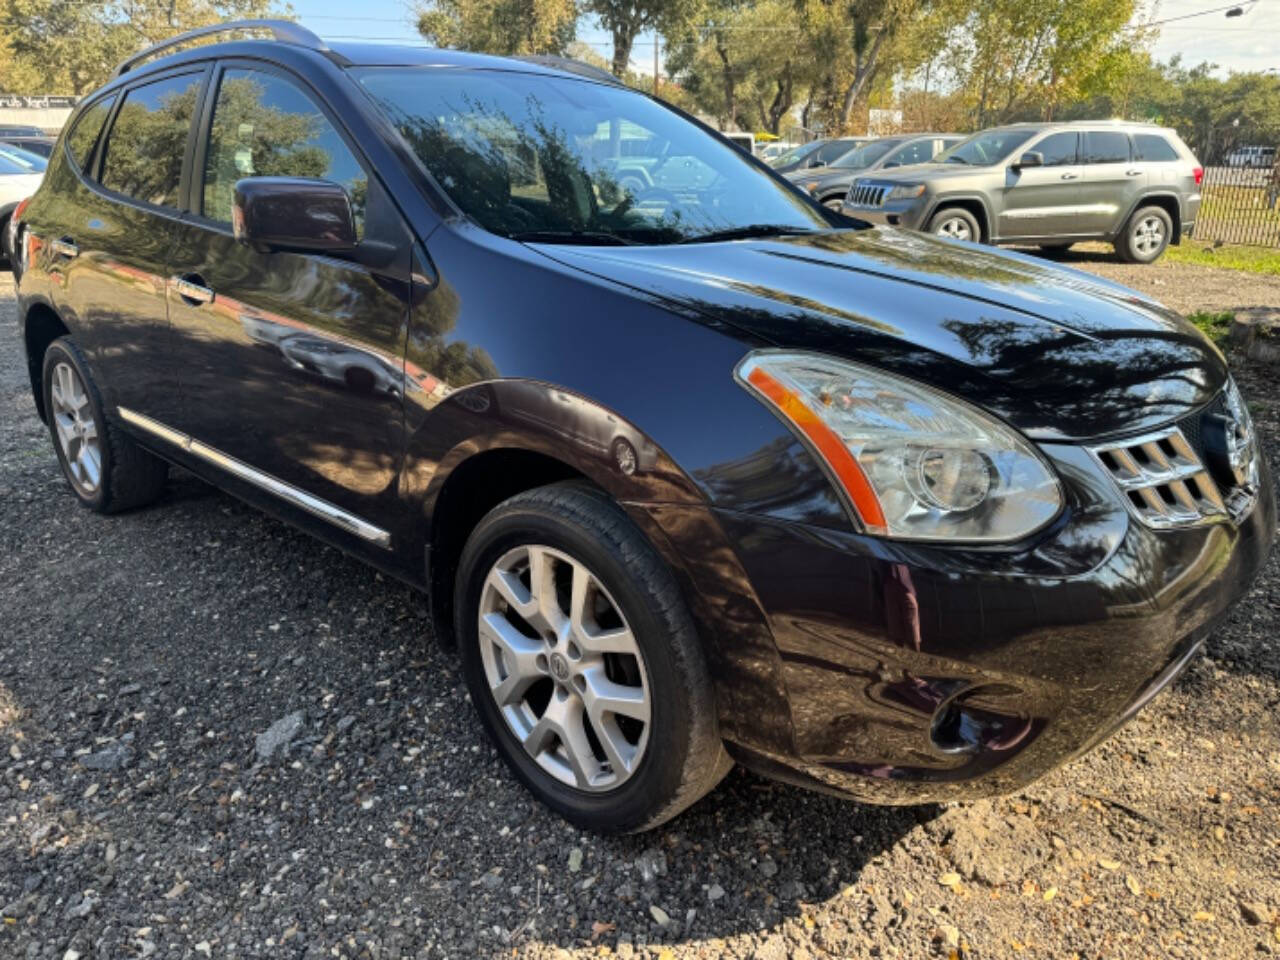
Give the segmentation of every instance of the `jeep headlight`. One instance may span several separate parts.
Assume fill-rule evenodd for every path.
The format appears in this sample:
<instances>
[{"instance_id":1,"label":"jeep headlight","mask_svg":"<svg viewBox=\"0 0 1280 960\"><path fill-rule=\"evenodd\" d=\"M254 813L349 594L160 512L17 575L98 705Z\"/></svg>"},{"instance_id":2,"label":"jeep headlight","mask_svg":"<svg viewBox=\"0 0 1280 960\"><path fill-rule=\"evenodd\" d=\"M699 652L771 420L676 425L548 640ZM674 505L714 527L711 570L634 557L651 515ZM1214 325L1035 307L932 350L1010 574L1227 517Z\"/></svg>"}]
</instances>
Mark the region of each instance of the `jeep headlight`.
<instances>
[{"instance_id":1,"label":"jeep headlight","mask_svg":"<svg viewBox=\"0 0 1280 960\"><path fill-rule=\"evenodd\" d=\"M912 199L920 196L924 194L926 188L924 184L901 184L893 187L889 192L885 201L891 201L901 199Z\"/></svg>"}]
</instances>

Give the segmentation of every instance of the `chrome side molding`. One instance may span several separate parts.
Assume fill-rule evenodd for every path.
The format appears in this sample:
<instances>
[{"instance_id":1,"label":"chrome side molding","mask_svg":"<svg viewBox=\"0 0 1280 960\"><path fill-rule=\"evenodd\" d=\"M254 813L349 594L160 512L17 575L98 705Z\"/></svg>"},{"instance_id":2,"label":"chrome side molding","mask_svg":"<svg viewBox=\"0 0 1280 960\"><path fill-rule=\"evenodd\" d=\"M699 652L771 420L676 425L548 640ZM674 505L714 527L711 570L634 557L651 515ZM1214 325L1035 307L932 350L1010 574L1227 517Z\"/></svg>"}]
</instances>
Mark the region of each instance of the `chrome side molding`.
<instances>
[{"instance_id":1,"label":"chrome side molding","mask_svg":"<svg viewBox=\"0 0 1280 960\"><path fill-rule=\"evenodd\" d=\"M130 424L182 449L187 452L340 528L382 548L390 549L391 543L390 533L337 506L251 466L213 447L128 408L118 407L120 418Z\"/></svg>"}]
</instances>

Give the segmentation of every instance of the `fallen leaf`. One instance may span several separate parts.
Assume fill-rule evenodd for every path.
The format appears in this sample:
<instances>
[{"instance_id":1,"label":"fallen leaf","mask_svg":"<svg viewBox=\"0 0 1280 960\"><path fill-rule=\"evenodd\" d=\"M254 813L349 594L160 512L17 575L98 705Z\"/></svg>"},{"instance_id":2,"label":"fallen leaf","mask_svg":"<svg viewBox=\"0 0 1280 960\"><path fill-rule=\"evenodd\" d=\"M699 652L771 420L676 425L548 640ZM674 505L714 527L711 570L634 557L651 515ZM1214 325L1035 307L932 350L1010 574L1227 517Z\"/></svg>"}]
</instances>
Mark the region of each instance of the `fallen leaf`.
<instances>
[{"instance_id":1,"label":"fallen leaf","mask_svg":"<svg viewBox=\"0 0 1280 960\"><path fill-rule=\"evenodd\" d=\"M1125 878L1125 884L1128 889L1133 895L1137 896L1141 894L1141 886L1138 880L1131 874L1127 874Z\"/></svg>"},{"instance_id":2,"label":"fallen leaf","mask_svg":"<svg viewBox=\"0 0 1280 960\"><path fill-rule=\"evenodd\" d=\"M1056 886L1052 886L1045 890L1043 896L1044 901L1051 901L1057 894L1058 890Z\"/></svg>"},{"instance_id":3,"label":"fallen leaf","mask_svg":"<svg viewBox=\"0 0 1280 960\"><path fill-rule=\"evenodd\" d=\"M1202 910L1193 914L1193 920L1200 922L1213 922L1214 918L1213 914Z\"/></svg>"},{"instance_id":4,"label":"fallen leaf","mask_svg":"<svg viewBox=\"0 0 1280 960\"><path fill-rule=\"evenodd\" d=\"M182 895L190 886L189 882L185 881L176 882L169 891L164 894L164 899L172 900Z\"/></svg>"},{"instance_id":5,"label":"fallen leaf","mask_svg":"<svg viewBox=\"0 0 1280 960\"><path fill-rule=\"evenodd\" d=\"M613 932L616 928L615 924L611 922L606 922L594 921L591 926L592 938L595 939L607 933Z\"/></svg>"},{"instance_id":6,"label":"fallen leaf","mask_svg":"<svg viewBox=\"0 0 1280 960\"><path fill-rule=\"evenodd\" d=\"M961 878L959 874L955 872L948 872L941 875L938 879L939 884L953 889L959 886L961 882Z\"/></svg>"},{"instance_id":7,"label":"fallen leaf","mask_svg":"<svg viewBox=\"0 0 1280 960\"><path fill-rule=\"evenodd\" d=\"M671 920L670 916L660 907L656 905L651 905L649 911L654 920L663 927L669 926Z\"/></svg>"},{"instance_id":8,"label":"fallen leaf","mask_svg":"<svg viewBox=\"0 0 1280 960\"><path fill-rule=\"evenodd\" d=\"M1097 862L1101 868L1110 871L1116 871L1121 865L1120 861L1100 857Z\"/></svg>"}]
</instances>

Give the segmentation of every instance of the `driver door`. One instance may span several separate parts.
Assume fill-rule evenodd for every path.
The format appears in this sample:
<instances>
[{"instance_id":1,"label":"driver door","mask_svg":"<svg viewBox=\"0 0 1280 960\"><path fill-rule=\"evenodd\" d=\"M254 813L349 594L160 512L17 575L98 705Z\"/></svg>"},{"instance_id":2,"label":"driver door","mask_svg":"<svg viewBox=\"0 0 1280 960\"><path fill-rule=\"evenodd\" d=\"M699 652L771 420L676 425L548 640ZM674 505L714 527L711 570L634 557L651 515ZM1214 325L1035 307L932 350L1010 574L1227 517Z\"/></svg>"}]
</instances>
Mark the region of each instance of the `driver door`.
<instances>
[{"instance_id":1,"label":"driver door","mask_svg":"<svg viewBox=\"0 0 1280 960\"><path fill-rule=\"evenodd\" d=\"M1075 131L1059 131L1047 135L1016 151L1007 168L1002 208L999 218L999 236L1000 240L1027 239L1073 235L1083 230L1079 217L1079 207L1083 190L1082 169L1078 155L1079 134ZM1014 168L1017 158L1029 151L1042 153L1044 163L1041 167Z\"/></svg>"}]
</instances>

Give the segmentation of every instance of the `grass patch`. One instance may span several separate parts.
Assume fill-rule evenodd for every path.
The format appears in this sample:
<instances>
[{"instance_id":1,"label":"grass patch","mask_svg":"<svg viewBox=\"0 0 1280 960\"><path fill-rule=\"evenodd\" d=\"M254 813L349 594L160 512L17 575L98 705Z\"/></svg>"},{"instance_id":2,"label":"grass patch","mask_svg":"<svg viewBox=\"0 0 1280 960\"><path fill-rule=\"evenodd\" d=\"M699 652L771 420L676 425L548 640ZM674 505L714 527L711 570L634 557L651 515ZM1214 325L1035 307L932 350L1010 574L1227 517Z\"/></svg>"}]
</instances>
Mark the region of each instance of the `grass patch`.
<instances>
[{"instance_id":1,"label":"grass patch","mask_svg":"<svg viewBox=\"0 0 1280 960\"><path fill-rule=\"evenodd\" d=\"M1226 245L1215 248L1203 241L1198 241L1192 238L1185 238L1179 246L1168 246L1163 259L1173 262L1185 263L1239 270L1259 274L1280 276L1280 249L1233 245Z\"/></svg>"},{"instance_id":2,"label":"grass patch","mask_svg":"<svg viewBox=\"0 0 1280 960\"><path fill-rule=\"evenodd\" d=\"M1235 315L1228 311L1214 313L1201 311L1186 315L1189 321L1221 348L1225 347L1227 337Z\"/></svg>"}]
</instances>

